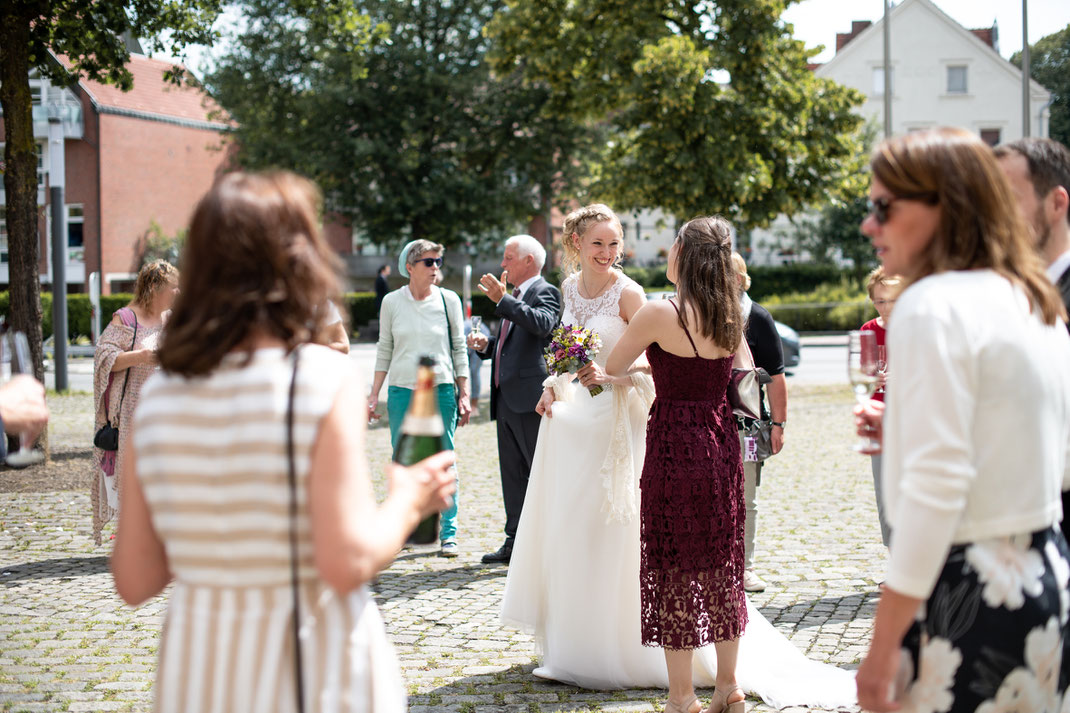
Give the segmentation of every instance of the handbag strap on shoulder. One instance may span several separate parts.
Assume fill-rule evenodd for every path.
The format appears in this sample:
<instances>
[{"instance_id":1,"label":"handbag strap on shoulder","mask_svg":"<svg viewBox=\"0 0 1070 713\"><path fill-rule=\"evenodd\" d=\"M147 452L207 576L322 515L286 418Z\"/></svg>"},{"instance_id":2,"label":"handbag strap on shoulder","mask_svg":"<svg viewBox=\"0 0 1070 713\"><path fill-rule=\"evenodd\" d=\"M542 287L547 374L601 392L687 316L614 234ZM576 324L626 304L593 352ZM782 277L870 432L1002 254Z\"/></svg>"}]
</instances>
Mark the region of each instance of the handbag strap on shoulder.
<instances>
[{"instance_id":1,"label":"handbag strap on shoulder","mask_svg":"<svg viewBox=\"0 0 1070 713\"><path fill-rule=\"evenodd\" d=\"M121 322L126 323L125 315L121 313L125 311L132 315L133 321L134 332L130 347L128 351L132 351L136 343L138 328L139 325L136 314L132 309L127 308L123 308L119 311ZM119 405L119 414L121 417L121 411L129 378L129 369L132 367L127 367L127 372L123 380L123 385ZM104 401L106 421L110 425L110 417L108 413L108 399Z\"/></svg>"},{"instance_id":2,"label":"handbag strap on shoulder","mask_svg":"<svg viewBox=\"0 0 1070 713\"><path fill-rule=\"evenodd\" d=\"M452 326L449 319L448 308L444 295L444 291L440 289L440 294L442 301L446 320L448 340L447 345L447 350L450 356L451 370L450 372L451 382L455 381L455 375L456 371L453 353L452 334Z\"/></svg>"},{"instance_id":3,"label":"handbag strap on shoulder","mask_svg":"<svg viewBox=\"0 0 1070 713\"><path fill-rule=\"evenodd\" d=\"M297 485L294 440L294 407L300 348L294 348L292 359L293 363L286 415L286 443L290 500L289 513L290 517L291 575L293 610L293 628L295 659L295 676L296 710L300 713L304 713L304 690L302 652L300 638L300 611L297 518Z\"/></svg>"}]
</instances>

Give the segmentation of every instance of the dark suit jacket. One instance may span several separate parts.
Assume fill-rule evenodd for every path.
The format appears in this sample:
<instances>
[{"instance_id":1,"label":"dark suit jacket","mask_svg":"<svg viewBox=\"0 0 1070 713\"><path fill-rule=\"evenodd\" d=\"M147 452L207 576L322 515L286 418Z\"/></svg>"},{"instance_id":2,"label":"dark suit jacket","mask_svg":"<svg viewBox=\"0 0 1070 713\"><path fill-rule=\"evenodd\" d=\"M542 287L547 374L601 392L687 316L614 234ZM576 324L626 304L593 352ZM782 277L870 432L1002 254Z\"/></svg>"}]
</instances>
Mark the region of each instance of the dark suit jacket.
<instances>
[{"instance_id":1,"label":"dark suit jacket","mask_svg":"<svg viewBox=\"0 0 1070 713\"><path fill-rule=\"evenodd\" d=\"M1070 313L1070 269L1068 269L1060 276L1056 284L1068 313ZM1070 322L1066 325L1070 331Z\"/></svg>"},{"instance_id":2,"label":"dark suit jacket","mask_svg":"<svg viewBox=\"0 0 1070 713\"><path fill-rule=\"evenodd\" d=\"M497 364L492 364L491 417L496 418L499 399L504 399L510 410L521 413L534 411L543 390L542 384L548 374L542 353L550 340L550 335L559 322L562 309L561 295L556 287L539 277L518 300L507 293L499 302L495 311L496 315L512 323L502 348L500 372L500 388L493 386L493 374ZM477 354L482 358L497 358L498 334L491 337L485 351Z\"/></svg>"}]
</instances>

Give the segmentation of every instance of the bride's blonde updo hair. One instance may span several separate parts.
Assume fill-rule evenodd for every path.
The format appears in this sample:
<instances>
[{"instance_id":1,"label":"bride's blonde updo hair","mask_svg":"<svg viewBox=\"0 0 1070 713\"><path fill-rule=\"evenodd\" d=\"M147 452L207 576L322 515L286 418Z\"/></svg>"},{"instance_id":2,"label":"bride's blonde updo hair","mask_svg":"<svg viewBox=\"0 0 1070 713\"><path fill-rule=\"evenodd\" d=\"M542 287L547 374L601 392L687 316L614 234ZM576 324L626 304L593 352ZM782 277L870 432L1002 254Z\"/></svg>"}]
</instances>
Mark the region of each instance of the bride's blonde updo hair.
<instances>
[{"instance_id":1,"label":"bride's blonde updo hair","mask_svg":"<svg viewBox=\"0 0 1070 713\"><path fill-rule=\"evenodd\" d=\"M573 211L566 216L563 226L562 241L564 255L563 260L564 273L568 275L578 272L581 268L580 259L580 246L579 242L590 228L598 224L607 222L612 224L621 240L615 266L618 266L623 255L623 230L621 222L614 212L607 205L596 203L579 208Z\"/></svg>"}]
</instances>

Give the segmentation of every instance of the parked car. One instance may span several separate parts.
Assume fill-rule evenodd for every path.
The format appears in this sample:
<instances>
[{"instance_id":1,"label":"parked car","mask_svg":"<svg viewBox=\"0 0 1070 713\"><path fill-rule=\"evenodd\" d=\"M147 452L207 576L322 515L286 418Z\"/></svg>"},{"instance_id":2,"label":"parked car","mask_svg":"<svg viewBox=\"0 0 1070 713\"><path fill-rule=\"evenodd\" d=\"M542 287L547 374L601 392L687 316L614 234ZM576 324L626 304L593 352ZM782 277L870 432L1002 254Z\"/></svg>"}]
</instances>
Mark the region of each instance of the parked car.
<instances>
[{"instance_id":1,"label":"parked car","mask_svg":"<svg viewBox=\"0 0 1070 713\"><path fill-rule=\"evenodd\" d=\"M774 324L781 339L784 356L785 369L789 370L799 365L801 358L801 345L798 333L789 326L774 320ZM675 296L675 292L670 290L646 292L647 300L662 299L667 299Z\"/></svg>"}]
</instances>

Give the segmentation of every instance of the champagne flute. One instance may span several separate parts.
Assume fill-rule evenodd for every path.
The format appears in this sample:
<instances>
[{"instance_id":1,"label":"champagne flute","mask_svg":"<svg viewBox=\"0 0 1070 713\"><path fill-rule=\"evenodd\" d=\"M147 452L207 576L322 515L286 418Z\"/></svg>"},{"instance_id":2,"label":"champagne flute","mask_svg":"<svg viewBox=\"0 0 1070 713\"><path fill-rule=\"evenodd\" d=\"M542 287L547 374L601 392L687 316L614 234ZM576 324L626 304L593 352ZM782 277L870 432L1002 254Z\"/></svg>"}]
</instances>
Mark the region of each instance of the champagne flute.
<instances>
[{"instance_id":1,"label":"champagne flute","mask_svg":"<svg viewBox=\"0 0 1070 713\"><path fill-rule=\"evenodd\" d=\"M871 331L851 331L848 335L848 376L859 404L864 406L868 403L876 389L879 381L878 362L878 352L875 333ZM854 446L854 450L864 453L879 451L881 444L872 438L863 438Z\"/></svg>"},{"instance_id":2,"label":"champagne flute","mask_svg":"<svg viewBox=\"0 0 1070 713\"><path fill-rule=\"evenodd\" d=\"M482 319L480 316L474 315L471 318L471 333L477 334L481 333Z\"/></svg>"},{"instance_id":3,"label":"champagne flute","mask_svg":"<svg viewBox=\"0 0 1070 713\"><path fill-rule=\"evenodd\" d=\"M12 377L18 374L26 374L33 375L33 365L28 340L23 332L8 332L4 340L4 344L10 361L10 373ZM7 454L6 464L15 468L23 468L44 461L44 456L41 451L32 449L32 439L29 433L21 433L19 438L20 446L16 452Z\"/></svg>"}]
</instances>

